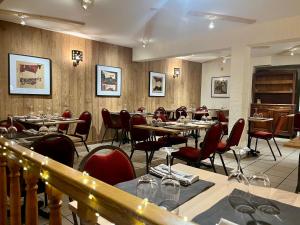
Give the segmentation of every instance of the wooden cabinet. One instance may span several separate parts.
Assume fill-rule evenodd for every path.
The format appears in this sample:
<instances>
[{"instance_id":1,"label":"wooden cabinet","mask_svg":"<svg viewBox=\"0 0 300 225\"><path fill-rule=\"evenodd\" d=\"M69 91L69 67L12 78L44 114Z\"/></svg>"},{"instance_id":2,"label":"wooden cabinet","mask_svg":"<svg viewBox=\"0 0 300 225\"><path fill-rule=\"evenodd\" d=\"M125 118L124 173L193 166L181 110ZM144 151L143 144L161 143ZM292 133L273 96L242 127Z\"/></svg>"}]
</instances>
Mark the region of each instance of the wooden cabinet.
<instances>
[{"instance_id":1,"label":"wooden cabinet","mask_svg":"<svg viewBox=\"0 0 300 225\"><path fill-rule=\"evenodd\" d=\"M281 115L285 115L292 114L295 112L295 105L293 104L252 104L251 107L251 116L256 112L258 113L262 113L264 117L272 118L275 119L271 122L261 123L251 123L251 131L259 130L270 131L274 128L278 119ZM288 119L288 122L280 134L280 136L286 137L290 137L293 136L293 117L292 117Z\"/></svg>"}]
</instances>

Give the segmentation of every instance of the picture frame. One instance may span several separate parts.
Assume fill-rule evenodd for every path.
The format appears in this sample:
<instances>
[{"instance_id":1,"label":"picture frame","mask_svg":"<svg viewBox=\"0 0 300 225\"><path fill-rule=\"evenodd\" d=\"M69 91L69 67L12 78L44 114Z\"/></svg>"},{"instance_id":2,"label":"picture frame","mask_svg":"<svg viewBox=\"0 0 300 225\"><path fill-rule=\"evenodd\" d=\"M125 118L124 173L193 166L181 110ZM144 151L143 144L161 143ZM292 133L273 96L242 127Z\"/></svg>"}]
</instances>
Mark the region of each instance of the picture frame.
<instances>
[{"instance_id":1,"label":"picture frame","mask_svg":"<svg viewBox=\"0 0 300 225\"><path fill-rule=\"evenodd\" d=\"M8 90L10 95L41 95L50 96L52 92L52 64L51 59L34 56L25 55L9 53L8 56L8 77L9 75L8 84Z\"/></svg>"},{"instance_id":2,"label":"picture frame","mask_svg":"<svg viewBox=\"0 0 300 225\"><path fill-rule=\"evenodd\" d=\"M212 77L211 80L211 97L214 98L228 98L230 97L229 93L230 87L230 76L223 76L219 77Z\"/></svg>"},{"instance_id":3,"label":"picture frame","mask_svg":"<svg viewBox=\"0 0 300 225\"><path fill-rule=\"evenodd\" d=\"M154 72L150 71L149 74L149 96L152 97L163 97L165 96L166 88L166 74L162 73Z\"/></svg>"},{"instance_id":4,"label":"picture frame","mask_svg":"<svg viewBox=\"0 0 300 225\"><path fill-rule=\"evenodd\" d=\"M116 67L100 65L96 65L96 96L102 96L119 97L121 96L122 86L122 71L120 67Z\"/></svg>"}]
</instances>

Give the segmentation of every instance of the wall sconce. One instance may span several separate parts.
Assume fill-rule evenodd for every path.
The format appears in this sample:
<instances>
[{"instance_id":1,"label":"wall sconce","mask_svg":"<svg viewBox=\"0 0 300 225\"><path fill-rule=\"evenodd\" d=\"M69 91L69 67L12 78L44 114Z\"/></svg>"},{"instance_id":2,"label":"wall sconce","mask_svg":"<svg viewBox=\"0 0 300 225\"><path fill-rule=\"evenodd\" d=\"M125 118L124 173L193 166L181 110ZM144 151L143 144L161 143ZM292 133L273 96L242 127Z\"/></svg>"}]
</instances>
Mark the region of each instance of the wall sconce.
<instances>
[{"instance_id":1,"label":"wall sconce","mask_svg":"<svg viewBox=\"0 0 300 225\"><path fill-rule=\"evenodd\" d=\"M79 62L82 61L83 61L83 52L78 50L72 50L72 54L73 66L77 67L75 66L79 65Z\"/></svg>"},{"instance_id":2,"label":"wall sconce","mask_svg":"<svg viewBox=\"0 0 300 225\"><path fill-rule=\"evenodd\" d=\"M174 68L174 71L173 78L178 78L180 75L180 68Z\"/></svg>"}]
</instances>

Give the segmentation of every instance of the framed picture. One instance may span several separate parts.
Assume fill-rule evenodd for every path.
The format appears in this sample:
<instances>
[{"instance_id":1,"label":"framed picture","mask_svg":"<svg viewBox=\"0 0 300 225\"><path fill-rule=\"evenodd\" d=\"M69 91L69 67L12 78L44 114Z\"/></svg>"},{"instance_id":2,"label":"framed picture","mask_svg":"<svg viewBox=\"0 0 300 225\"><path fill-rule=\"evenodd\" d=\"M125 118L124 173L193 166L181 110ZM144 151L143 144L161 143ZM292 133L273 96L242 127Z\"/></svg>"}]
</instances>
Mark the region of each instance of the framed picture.
<instances>
[{"instance_id":1,"label":"framed picture","mask_svg":"<svg viewBox=\"0 0 300 225\"><path fill-rule=\"evenodd\" d=\"M9 94L32 95L51 95L52 72L51 71L51 61L50 59L32 56L23 55L15 54L8 54L8 62L9 86L8 91L9 89Z\"/></svg>"},{"instance_id":2,"label":"framed picture","mask_svg":"<svg viewBox=\"0 0 300 225\"><path fill-rule=\"evenodd\" d=\"M216 98L229 98L229 87L230 77L228 76L224 76L222 77L212 77L211 82L211 97Z\"/></svg>"},{"instance_id":3,"label":"framed picture","mask_svg":"<svg viewBox=\"0 0 300 225\"><path fill-rule=\"evenodd\" d=\"M166 86L166 75L162 73L152 72L150 72L149 75L149 96L152 97L163 97L165 96Z\"/></svg>"},{"instance_id":4,"label":"framed picture","mask_svg":"<svg viewBox=\"0 0 300 225\"><path fill-rule=\"evenodd\" d=\"M117 67L113 67L100 65L96 65L96 96L115 96L117 97L121 96L121 91L122 79L121 68Z\"/></svg>"}]
</instances>

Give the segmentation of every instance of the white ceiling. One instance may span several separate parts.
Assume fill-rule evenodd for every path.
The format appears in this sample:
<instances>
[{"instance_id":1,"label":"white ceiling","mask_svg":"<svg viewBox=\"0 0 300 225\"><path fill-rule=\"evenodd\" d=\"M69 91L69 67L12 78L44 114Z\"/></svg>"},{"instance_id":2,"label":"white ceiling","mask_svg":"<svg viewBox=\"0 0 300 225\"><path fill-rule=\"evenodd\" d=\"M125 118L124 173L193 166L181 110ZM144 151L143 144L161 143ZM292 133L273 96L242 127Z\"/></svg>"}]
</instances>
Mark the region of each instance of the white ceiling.
<instances>
[{"instance_id":1,"label":"white ceiling","mask_svg":"<svg viewBox=\"0 0 300 225\"><path fill-rule=\"evenodd\" d=\"M86 11L82 9L79 0L4 0L0 5L0 9L5 9L68 19L86 22L85 26L75 26L67 24L35 20L29 18L26 22L30 26L71 34L78 36L125 46L134 47L141 45L140 41L144 38L154 43L166 43L171 40L176 41L185 40L189 38L201 37L201 35L215 32L226 31L240 28L249 25L234 22L224 21L216 21L216 27L213 31L208 29L208 20L201 17L190 16L188 12L193 11L216 13L253 19L257 20L257 23L292 16L300 15L300 0L294 0L195 0L96 0L93 6ZM300 43L287 43L283 44L275 44L268 48L259 48L253 49L252 54L255 56L261 56L278 53L289 48L299 44ZM202 62L230 54L229 50L201 54L185 57L188 60ZM20 23L19 19L13 16L6 16L0 15L0 19Z\"/></svg>"}]
</instances>

